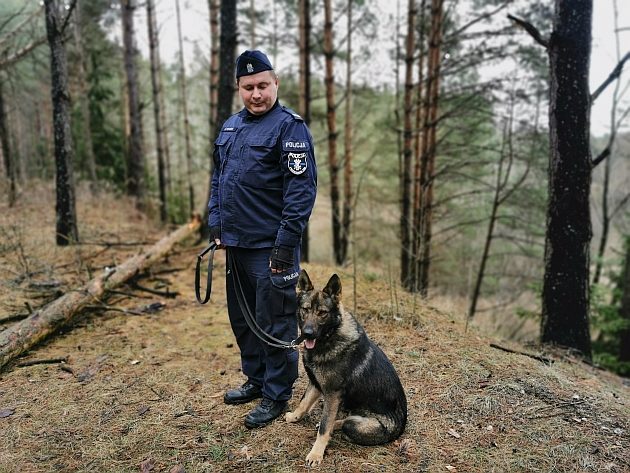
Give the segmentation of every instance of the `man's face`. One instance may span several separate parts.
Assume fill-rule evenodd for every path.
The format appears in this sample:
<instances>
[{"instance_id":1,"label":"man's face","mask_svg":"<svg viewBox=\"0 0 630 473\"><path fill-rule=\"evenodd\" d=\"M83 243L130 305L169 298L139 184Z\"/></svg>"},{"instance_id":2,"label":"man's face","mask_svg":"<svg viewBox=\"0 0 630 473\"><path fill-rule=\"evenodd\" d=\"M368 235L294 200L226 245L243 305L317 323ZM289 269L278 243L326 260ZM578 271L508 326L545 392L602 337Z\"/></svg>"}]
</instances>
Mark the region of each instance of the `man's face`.
<instances>
[{"instance_id":1,"label":"man's face","mask_svg":"<svg viewBox=\"0 0 630 473\"><path fill-rule=\"evenodd\" d=\"M250 75L240 77L238 83L239 93L244 105L251 114L255 115L261 115L267 112L273 106L277 99L278 81L274 74L270 71L265 71Z\"/></svg>"}]
</instances>

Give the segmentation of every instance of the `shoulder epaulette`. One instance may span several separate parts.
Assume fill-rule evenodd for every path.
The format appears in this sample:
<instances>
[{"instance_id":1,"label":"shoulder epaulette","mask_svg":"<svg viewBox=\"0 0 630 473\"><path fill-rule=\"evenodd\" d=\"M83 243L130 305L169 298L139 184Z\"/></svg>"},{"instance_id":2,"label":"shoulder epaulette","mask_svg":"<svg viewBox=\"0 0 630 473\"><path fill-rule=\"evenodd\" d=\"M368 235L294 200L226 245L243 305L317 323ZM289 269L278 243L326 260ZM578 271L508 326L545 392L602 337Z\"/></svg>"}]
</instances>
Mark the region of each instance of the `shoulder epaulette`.
<instances>
[{"instance_id":1,"label":"shoulder epaulette","mask_svg":"<svg viewBox=\"0 0 630 473\"><path fill-rule=\"evenodd\" d=\"M289 114L296 120L300 121L304 121L302 117L298 114L296 113L292 110L284 106L283 105L283 110Z\"/></svg>"}]
</instances>

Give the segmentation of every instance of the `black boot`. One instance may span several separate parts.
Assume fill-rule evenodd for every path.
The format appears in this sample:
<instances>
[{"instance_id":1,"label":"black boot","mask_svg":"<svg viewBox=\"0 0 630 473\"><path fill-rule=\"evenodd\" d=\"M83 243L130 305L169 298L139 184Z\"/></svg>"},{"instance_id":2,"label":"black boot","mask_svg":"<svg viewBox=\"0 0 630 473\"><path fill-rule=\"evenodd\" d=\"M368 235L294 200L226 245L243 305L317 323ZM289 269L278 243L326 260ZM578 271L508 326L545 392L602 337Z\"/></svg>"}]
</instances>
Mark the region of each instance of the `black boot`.
<instances>
[{"instance_id":1,"label":"black boot","mask_svg":"<svg viewBox=\"0 0 630 473\"><path fill-rule=\"evenodd\" d=\"M262 391L260 386L255 385L248 381L239 388L233 389L226 392L224 396L224 402L227 404L241 404L246 403L258 398L262 397Z\"/></svg>"},{"instance_id":2,"label":"black boot","mask_svg":"<svg viewBox=\"0 0 630 473\"><path fill-rule=\"evenodd\" d=\"M253 428L265 426L281 415L285 410L287 406L287 401L275 401L267 398L263 398L259 405L254 408L245 418L245 426L250 429Z\"/></svg>"}]
</instances>

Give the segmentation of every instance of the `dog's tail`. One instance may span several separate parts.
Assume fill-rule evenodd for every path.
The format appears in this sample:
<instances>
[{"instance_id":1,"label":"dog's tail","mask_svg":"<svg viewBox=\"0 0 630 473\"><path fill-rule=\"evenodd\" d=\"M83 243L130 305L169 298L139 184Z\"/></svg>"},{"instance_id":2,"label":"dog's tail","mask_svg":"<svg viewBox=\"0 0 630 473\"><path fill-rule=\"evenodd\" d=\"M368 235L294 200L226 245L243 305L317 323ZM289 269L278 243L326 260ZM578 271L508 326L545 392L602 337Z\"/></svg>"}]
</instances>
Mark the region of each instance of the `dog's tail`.
<instances>
[{"instance_id":1,"label":"dog's tail","mask_svg":"<svg viewBox=\"0 0 630 473\"><path fill-rule=\"evenodd\" d=\"M407 418L407 414L406 409L397 409L392 415L368 417L353 415L346 418L342 426L342 431L349 440L353 443L367 446L384 444L392 441L399 437L405 429Z\"/></svg>"}]
</instances>

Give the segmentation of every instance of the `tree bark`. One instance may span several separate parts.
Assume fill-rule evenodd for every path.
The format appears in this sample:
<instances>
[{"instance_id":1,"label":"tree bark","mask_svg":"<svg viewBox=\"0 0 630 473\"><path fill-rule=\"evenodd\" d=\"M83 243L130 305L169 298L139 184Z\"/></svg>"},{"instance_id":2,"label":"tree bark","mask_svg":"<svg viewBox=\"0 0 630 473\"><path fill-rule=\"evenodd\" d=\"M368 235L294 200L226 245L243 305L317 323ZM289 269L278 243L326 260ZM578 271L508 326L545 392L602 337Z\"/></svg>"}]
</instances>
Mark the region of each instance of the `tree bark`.
<instances>
[{"instance_id":1,"label":"tree bark","mask_svg":"<svg viewBox=\"0 0 630 473\"><path fill-rule=\"evenodd\" d=\"M78 58L77 76L80 98L81 118L83 122L81 128L83 133L85 160L91 184L92 191L96 190L97 173L96 172L96 163L92 139L91 120L89 106L87 79L87 64L83 44L82 26L83 20L81 13L81 5L78 1L75 9L74 36L76 49Z\"/></svg>"},{"instance_id":2,"label":"tree bark","mask_svg":"<svg viewBox=\"0 0 630 473\"><path fill-rule=\"evenodd\" d=\"M218 91L219 75L219 17L218 19L219 7L218 0L208 0L211 40L210 63L209 100L209 140L210 150L209 154L210 158L210 176L212 175L213 165L212 153L214 148L214 139L216 132Z\"/></svg>"},{"instance_id":3,"label":"tree bark","mask_svg":"<svg viewBox=\"0 0 630 473\"><path fill-rule=\"evenodd\" d=\"M76 213L75 190L73 171L74 153L70 120L71 112L70 96L68 90L68 78L66 52L63 42L62 19L59 14L59 8L54 0L45 0L45 8L47 36L50 48L51 70L51 90L53 109L54 137L56 176L56 242L60 247L79 241Z\"/></svg>"},{"instance_id":4,"label":"tree bark","mask_svg":"<svg viewBox=\"0 0 630 473\"><path fill-rule=\"evenodd\" d=\"M619 105L619 95L621 82L617 79L614 89L611 108L611 116L609 137L606 149L610 155L605 159L604 168L604 179L602 193L602 231L599 242L593 279L593 284L598 284L604 264L604 257L607 244L611 219L609 208L610 178L611 170L611 156L614 152L616 138L618 125L616 112ZM614 21L614 28L616 40L616 53L617 61L621 62L621 55L619 33L617 1L613 1Z\"/></svg>"},{"instance_id":5,"label":"tree bark","mask_svg":"<svg viewBox=\"0 0 630 473\"><path fill-rule=\"evenodd\" d=\"M220 66L218 98L217 109L217 117L214 140L218 137L222 124L232 115L232 106L235 89L235 74L234 70L235 58L235 49L237 45L236 2L222 0L220 10L220 58L219 62Z\"/></svg>"},{"instance_id":6,"label":"tree bark","mask_svg":"<svg viewBox=\"0 0 630 473\"><path fill-rule=\"evenodd\" d=\"M346 73L346 92L345 115L344 154L344 191L342 221L341 238L341 246L340 250L342 263L346 261L348 254L348 247L351 234L351 226L353 202L353 171L352 162L353 158L352 139L352 30L352 5L355 0L348 0L347 9L347 42Z\"/></svg>"},{"instance_id":7,"label":"tree bark","mask_svg":"<svg viewBox=\"0 0 630 473\"><path fill-rule=\"evenodd\" d=\"M429 39L428 77L427 90L427 108L425 118L425 126L423 132L423 162L421 166L422 206L421 216L422 228L422 239L419 269L419 292L424 297L428 296L431 255L432 224L433 212L433 193L436 153L437 119L438 113L440 81L442 31L443 27L443 0L432 0L431 13L431 29Z\"/></svg>"},{"instance_id":8,"label":"tree bark","mask_svg":"<svg viewBox=\"0 0 630 473\"><path fill-rule=\"evenodd\" d=\"M134 256L112 270L107 271L102 275L93 279L80 289L71 291L35 312L27 318L11 326L0 334L0 370L13 359L29 349L61 327L80 317L82 309L91 304L101 302L108 292L117 287L161 259L174 245L188 236L198 229L200 221L196 220L185 225L163 238L145 252Z\"/></svg>"},{"instance_id":9,"label":"tree bark","mask_svg":"<svg viewBox=\"0 0 630 473\"><path fill-rule=\"evenodd\" d=\"M219 49L220 45L219 28L219 0L208 0L209 17L211 40L209 71L209 129L208 152L209 165L208 166L208 180L207 195L203 210L199 213L207 217L208 209L207 205L210 200L212 176L214 171L214 162L213 158L215 138L218 134L217 112L218 104L219 74ZM207 224L201 227L201 238L206 240L208 230ZM203 219L207 222L207 218Z\"/></svg>"},{"instance_id":10,"label":"tree bark","mask_svg":"<svg viewBox=\"0 0 630 473\"><path fill-rule=\"evenodd\" d=\"M249 12L248 13L250 22L249 26L250 44L250 49L254 50L257 48L256 33L256 15L255 0L250 0Z\"/></svg>"},{"instance_id":11,"label":"tree bark","mask_svg":"<svg viewBox=\"0 0 630 473\"><path fill-rule=\"evenodd\" d=\"M186 163L186 179L188 187L189 207L189 212L192 216L195 210L194 205L194 191L192 181L192 163L191 132L187 99L187 87L182 35L181 26L181 17L180 13L179 0L176 0L175 5L176 5L177 27L178 34L179 54L180 81L181 99L181 107L183 113L183 117Z\"/></svg>"},{"instance_id":12,"label":"tree bark","mask_svg":"<svg viewBox=\"0 0 630 473\"><path fill-rule=\"evenodd\" d=\"M138 54L135 39L134 21L133 17L135 9L135 0L121 0L121 8L123 29L124 61L127 88L128 108L130 127L127 162L127 193L137 198L136 204L139 209L143 209L145 204L145 170L142 119L136 59Z\"/></svg>"},{"instance_id":13,"label":"tree bark","mask_svg":"<svg viewBox=\"0 0 630 473\"><path fill-rule=\"evenodd\" d=\"M336 142L337 138L336 123L336 108L334 92L334 67L333 62L334 58L333 37L333 20L331 0L324 0L324 7L325 18L324 29L325 82L326 94L328 138L328 159L330 179L330 190L332 217L333 251L335 264L341 265L343 262L341 250L341 233L340 196L338 180L339 168L336 152Z\"/></svg>"},{"instance_id":14,"label":"tree bark","mask_svg":"<svg viewBox=\"0 0 630 473\"><path fill-rule=\"evenodd\" d=\"M589 202L591 175L591 162L589 137L590 101L588 82L591 41L592 0L556 0L553 28L549 44L551 90L549 119L550 137L549 191L547 211L547 224L545 254L545 270L542 295L542 312L541 341L577 349L587 358L591 358L591 345L589 323L589 245L592 235Z\"/></svg>"},{"instance_id":15,"label":"tree bark","mask_svg":"<svg viewBox=\"0 0 630 473\"><path fill-rule=\"evenodd\" d=\"M621 290L621 304L619 310L619 314L622 319L626 321L628 327L620 331L619 360L621 362L630 362L630 237L625 237L625 258L623 272L619 286Z\"/></svg>"},{"instance_id":16,"label":"tree bark","mask_svg":"<svg viewBox=\"0 0 630 473\"><path fill-rule=\"evenodd\" d=\"M299 10L299 53L300 57L299 72L299 112L307 125L309 125L311 120L310 104L311 100L310 56L311 52L310 43L311 26L310 15L310 0L299 0L298 6ZM301 252L301 259L304 263L309 261L309 226L308 223L302 235Z\"/></svg>"},{"instance_id":17,"label":"tree bark","mask_svg":"<svg viewBox=\"0 0 630 473\"><path fill-rule=\"evenodd\" d=\"M154 4L153 0L146 0L148 33L149 39L151 78L153 99L154 122L155 126L157 155L160 219L163 223L167 221L168 216L167 205L165 163L164 155L165 143L167 139L163 119L163 112L161 108L163 101L161 97L163 93L161 77L161 64L159 50L159 41Z\"/></svg>"},{"instance_id":18,"label":"tree bark","mask_svg":"<svg viewBox=\"0 0 630 473\"><path fill-rule=\"evenodd\" d=\"M413 151L412 146L413 133L412 128L412 120L413 108L412 99L414 86L413 79L413 67L415 51L415 30L417 9L415 0L408 0L407 30L405 64L405 77L403 107L403 154L400 186L402 190L401 197L400 226L401 248L401 282L404 288L411 290L411 273L412 249L411 228L412 214L411 216L412 202L411 177Z\"/></svg>"},{"instance_id":19,"label":"tree bark","mask_svg":"<svg viewBox=\"0 0 630 473\"><path fill-rule=\"evenodd\" d=\"M3 78L0 76L0 143L6 176L9 184L8 187L8 203L9 207L14 207L16 200L16 181L14 169L15 165L11 151L9 136L7 115L4 100Z\"/></svg>"},{"instance_id":20,"label":"tree bark","mask_svg":"<svg viewBox=\"0 0 630 473\"><path fill-rule=\"evenodd\" d=\"M421 222L421 203L422 197L421 174L422 165L423 121L425 102L429 100L426 96L426 90L424 82L424 70L425 64L424 60L425 52L425 22L426 0L422 0L420 5L419 20L419 34L418 43L419 47L418 64L418 83L416 93L416 108L414 154L413 195L413 202L411 234L410 277L410 288L413 292L417 292L419 288L419 266L421 246L422 225Z\"/></svg>"}]
</instances>

